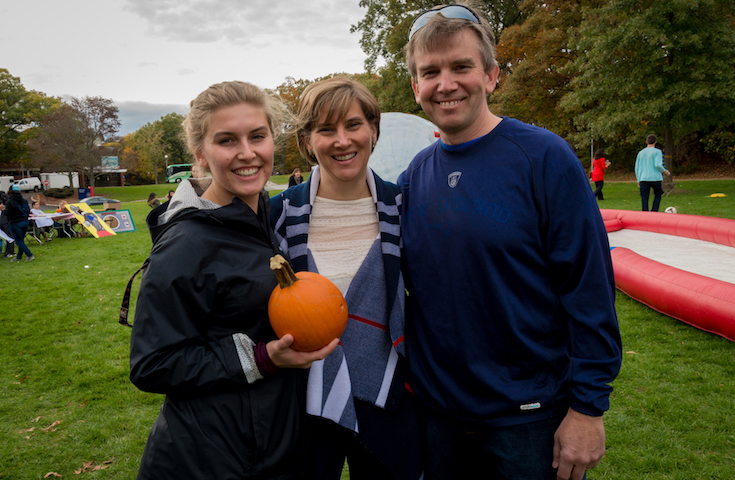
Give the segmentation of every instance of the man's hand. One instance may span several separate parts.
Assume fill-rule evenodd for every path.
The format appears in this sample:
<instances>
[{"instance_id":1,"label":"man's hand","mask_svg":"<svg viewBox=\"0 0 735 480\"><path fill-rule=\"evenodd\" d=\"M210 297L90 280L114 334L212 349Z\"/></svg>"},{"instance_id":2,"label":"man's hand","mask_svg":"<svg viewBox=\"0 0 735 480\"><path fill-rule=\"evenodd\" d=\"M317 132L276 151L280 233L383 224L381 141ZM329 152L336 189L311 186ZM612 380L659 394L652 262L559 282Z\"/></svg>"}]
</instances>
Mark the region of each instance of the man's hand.
<instances>
[{"instance_id":1,"label":"man's hand","mask_svg":"<svg viewBox=\"0 0 735 480\"><path fill-rule=\"evenodd\" d=\"M557 469L557 480L581 480L587 470L591 470L598 465L605 453L605 431L602 417L592 417L575 411L570 408L567 414L557 430L555 436L552 467Z\"/></svg>"},{"instance_id":2,"label":"man's hand","mask_svg":"<svg viewBox=\"0 0 735 480\"><path fill-rule=\"evenodd\" d=\"M671 173L667 168L664 172L664 174L668 176L669 175L671 175Z\"/></svg>"},{"instance_id":3,"label":"man's hand","mask_svg":"<svg viewBox=\"0 0 735 480\"><path fill-rule=\"evenodd\" d=\"M302 352L291 349L290 347L294 340L292 334L286 334L281 339L272 341L266 344L266 350L273 363L280 368L309 368L314 361L325 359L335 349L339 342L338 338L333 339L328 345L319 350L311 352Z\"/></svg>"}]
</instances>

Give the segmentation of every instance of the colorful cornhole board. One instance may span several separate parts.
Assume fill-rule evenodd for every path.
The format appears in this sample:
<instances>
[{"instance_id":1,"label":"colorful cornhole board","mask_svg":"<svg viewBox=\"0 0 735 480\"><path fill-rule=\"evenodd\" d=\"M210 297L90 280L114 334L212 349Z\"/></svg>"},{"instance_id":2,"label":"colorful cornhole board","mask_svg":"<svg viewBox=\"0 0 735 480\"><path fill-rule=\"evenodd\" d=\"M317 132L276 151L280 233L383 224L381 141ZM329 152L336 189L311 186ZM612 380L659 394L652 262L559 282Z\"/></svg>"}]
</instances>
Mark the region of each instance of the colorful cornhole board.
<instances>
[{"instance_id":1,"label":"colorful cornhole board","mask_svg":"<svg viewBox=\"0 0 735 480\"><path fill-rule=\"evenodd\" d=\"M98 214L109 227L116 233L137 231L129 210L109 210L107 211L98 212Z\"/></svg>"},{"instance_id":2,"label":"colorful cornhole board","mask_svg":"<svg viewBox=\"0 0 735 480\"><path fill-rule=\"evenodd\" d=\"M91 207L84 203L73 203L75 204L70 204L66 207L75 217L79 224L83 226L90 234L97 238L116 235L109 225L102 220L91 208Z\"/></svg>"}]
</instances>

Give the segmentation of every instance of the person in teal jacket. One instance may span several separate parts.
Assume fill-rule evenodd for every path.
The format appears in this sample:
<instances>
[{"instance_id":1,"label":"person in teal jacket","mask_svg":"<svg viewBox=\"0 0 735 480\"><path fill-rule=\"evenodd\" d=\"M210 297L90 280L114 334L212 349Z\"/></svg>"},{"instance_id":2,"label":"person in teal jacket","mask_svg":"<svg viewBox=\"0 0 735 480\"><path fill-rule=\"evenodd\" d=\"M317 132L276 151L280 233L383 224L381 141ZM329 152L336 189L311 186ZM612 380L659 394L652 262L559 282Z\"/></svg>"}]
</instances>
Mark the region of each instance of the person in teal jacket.
<instances>
[{"instance_id":1,"label":"person in teal jacket","mask_svg":"<svg viewBox=\"0 0 735 480\"><path fill-rule=\"evenodd\" d=\"M657 141L656 135L649 135L647 138L647 146L637 154L635 166L635 172L640 192L642 203L642 211L648 211L650 190L653 189L654 193L654 199L651 207L651 211L658 211L663 191L662 186L663 174L670 175L670 172L664 167L662 151L655 146Z\"/></svg>"}]
</instances>

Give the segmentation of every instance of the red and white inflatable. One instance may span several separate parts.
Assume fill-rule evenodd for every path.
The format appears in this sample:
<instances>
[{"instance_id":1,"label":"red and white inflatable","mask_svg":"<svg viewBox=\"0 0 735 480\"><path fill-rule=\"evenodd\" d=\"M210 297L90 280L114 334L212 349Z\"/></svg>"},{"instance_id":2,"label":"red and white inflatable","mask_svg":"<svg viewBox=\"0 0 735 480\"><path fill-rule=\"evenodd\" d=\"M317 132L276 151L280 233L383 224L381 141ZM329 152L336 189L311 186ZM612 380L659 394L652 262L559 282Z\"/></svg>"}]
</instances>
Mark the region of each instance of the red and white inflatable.
<instances>
[{"instance_id":1,"label":"red and white inflatable","mask_svg":"<svg viewBox=\"0 0 735 480\"><path fill-rule=\"evenodd\" d=\"M735 341L735 284L668 266L640 255L627 248L617 247L611 243L611 251L616 287L631 297L662 313L701 329ZM735 248L735 220L691 215L600 209L608 233L623 229L638 230L671 235L710 242Z\"/></svg>"}]
</instances>

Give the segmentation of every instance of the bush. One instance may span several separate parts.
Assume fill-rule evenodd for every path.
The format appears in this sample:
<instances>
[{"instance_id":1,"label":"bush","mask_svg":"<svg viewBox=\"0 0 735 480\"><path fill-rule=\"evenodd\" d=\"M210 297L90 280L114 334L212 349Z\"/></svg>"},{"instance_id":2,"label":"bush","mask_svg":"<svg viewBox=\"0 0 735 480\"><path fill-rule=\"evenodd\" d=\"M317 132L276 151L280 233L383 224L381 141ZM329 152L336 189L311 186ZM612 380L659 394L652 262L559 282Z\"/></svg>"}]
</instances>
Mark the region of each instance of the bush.
<instances>
[{"instance_id":1,"label":"bush","mask_svg":"<svg viewBox=\"0 0 735 480\"><path fill-rule=\"evenodd\" d=\"M729 163L735 162L735 133L723 129L715 132L705 137L702 141L705 145L706 151L718 154Z\"/></svg>"},{"instance_id":2,"label":"bush","mask_svg":"<svg viewBox=\"0 0 735 480\"><path fill-rule=\"evenodd\" d=\"M51 188L44 192L46 197L57 198L61 198L61 199L69 197L73 195L75 191L75 189L68 187L64 188Z\"/></svg>"}]
</instances>

